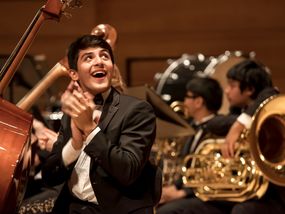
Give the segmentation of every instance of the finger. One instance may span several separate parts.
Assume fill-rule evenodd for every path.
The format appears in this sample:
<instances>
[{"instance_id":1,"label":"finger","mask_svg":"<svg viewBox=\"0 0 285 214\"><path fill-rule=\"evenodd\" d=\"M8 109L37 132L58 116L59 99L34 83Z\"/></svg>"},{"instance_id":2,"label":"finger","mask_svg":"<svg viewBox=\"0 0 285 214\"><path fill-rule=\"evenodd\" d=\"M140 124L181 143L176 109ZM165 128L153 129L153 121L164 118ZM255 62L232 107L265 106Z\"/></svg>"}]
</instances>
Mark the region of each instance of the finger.
<instances>
[{"instance_id":1,"label":"finger","mask_svg":"<svg viewBox=\"0 0 285 214\"><path fill-rule=\"evenodd\" d=\"M93 100L94 97L95 96L90 93L86 91L85 90L84 95L85 97L90 100Z\"/></svg>"},{"instance_id":2,"label":"finger","mask_svg":"<svg viewBox=\"0 0 285 214\"><path fill-rule=\"evenodd\" d=\"M51 136L51 134L56 135L58 134L53 130L49 128L45 127L44 126L43 132L46 133L50 134Z\"/></svg>"},{"instance_id":3,"label":"finger","mask_svg":"<svg viewBox=\"0 0 285 214\"><path fill-rule=\"evenodd\" d=\"M73 95L81 104L85 104L88 105L88 100L85 96L84 93L81 92L77 90L75 90L73 91Z\"/></svg>"},{"instance_id":4,"label":"finger","mask_svg":"<svg viewBox=\"0 0 285 214\"><path fill-rule=\"evenodd\" d=\"M66 90L72 92L74 90L75 86L75 81L72 80L72 82L71 80L66 89Z\"/></svg>"},{"instance_id":5,"label":"finger","mask_svg":"<svg viewBox=\"0 0 285 214\"><path fill-rule=\"evenodd\" d=\"M47 138L51 141L55 142L58 136L57 134L49 132L45 132L47 133L45 134Z\"/></svg>"},{"instance_id":6,"label":"finger","mask_svg":"<svg viewBox=\"0 0 285 214\"><path fill-rule=\"evenodd\" d=\"M230 157L234 157L234 155L235 143L232 143L229 147L229 155Z\"/></svg>"},{"instance_id":7,"label":"finger","mask_svg":"<svg viewBox=\"0 0 285 214\"><path fill-rule=\"evenodd\" d=\"M74 83L75 85L75 82L73 81L71 81L64 92L61 97L61 101L63 104L65 100L69 99L70 96L72 96L72 93L75 87Z\"/></svg>"},{"instance_id":8,"label":"finger","mask_svg":"<svg viewBox=\"0 0 285 214\"><path fill-rule=\"evenodd\" d=\"M231 150L230 152L231 148L230 143L228 143L226 149L226 157L229 158L231 157Z\"/></svg>"},{"instance_id":9,"label":"finger","mask_svg":"<svg viewBox=\"0 0 285 214\"><path fill-rule=\"evenodd\" d=\"M82 105L83 106L78 106L78 108L80 107L82 111L86 110L87 108L91 108L89 109L94 110L96 106L93 100L92 96L90 96L88 92L81 93L80 91L75 90L73 93L73 94L78 100Z\"/></svg>"},{"instance_id":10,"label":"finger","mask_svg":"<svg viewBox=\"0 0 285 214\"><path fill-rule=\"evenodd\" d=\"M57 133L47 128L45 128L45 132L46 136L50 137L48 138L52 137L56 137L59 135Z\"/></svg>"},{"instance_id":11,"label":"finger","mask_svg":"<svg viewBox=\"0 0 285 214\"><path fill-rule=\"evenodd\" d=\"M77 114L85 110L86 110L86 107L88 105L84 103L87 101L83 101L78 100L83 98L77 98L74 94L70 94L66 99L62 99L62 108L63 112L68 113L77 113ZM78 92L74 92L72 93L76 93ZM78 95L77 95L77 96L81 97Z\"/></svg>"},{"instance_id":12,"label":"finger","mask_svg":"<svg viewBox=\"0 0 285 214\"><path fill-rule=\"evenodd\" d=\"M84 93L82 88L80 86L78 82L76 81L74 81L74 89L78 91L83 94Z\"/></svg>"},{"instance_id":13,"label":"finger","mask_svg":"<svg viewBox=\"0 0 285 214\"><path fill-rule=\"evenodd\" d=\"M61 95L61 100L62 104L66 99L68 99L69 96L71 96L72 92L71 92L67 90Z\"/></svg>"},{"instance_id":14,"label":"finger","mask_svg":"<svg viewBox=\"0 0 285 214\"><path fill-rule=\"evenodd\" d=\"M61 111L68 115L72 114L72 109L68 106L62 106L61 110L63 110Z\"/></svg>"},{"instance_id":15,"label":"finger","mask_svg":"<svg viewBox=\"0 0 285 214\"><path fill-rule=\"evenodd\" d=\"M221 148L222 156L226 158L227 156L226 149L226 145L227 147L226 143L223 143L222 147Z\"/></svg>"},{"instance_id":16,"label":"finger","mask_svg":"<svg viewBox=\"0 0 285 214\"><path fill-rule=\"evenodd\" d=\"M229 145L230 144L226 143L224 145L224 152L223 150L224 155L222 155L226 158L229 158L229 151L228 153L229 149L228 147Z\"/></svg>"},{"instance_id":17,"label":"finger","mask_svg":"<svg viewBox=\"0 0 285 214\"><path fill-rule=\"evenodd\" d=\"M88 105L93 111L95 109L96 105L93 100L94 96L88 92L84 92L84 95L88 101Z\"/></svg>"}]
</instances>

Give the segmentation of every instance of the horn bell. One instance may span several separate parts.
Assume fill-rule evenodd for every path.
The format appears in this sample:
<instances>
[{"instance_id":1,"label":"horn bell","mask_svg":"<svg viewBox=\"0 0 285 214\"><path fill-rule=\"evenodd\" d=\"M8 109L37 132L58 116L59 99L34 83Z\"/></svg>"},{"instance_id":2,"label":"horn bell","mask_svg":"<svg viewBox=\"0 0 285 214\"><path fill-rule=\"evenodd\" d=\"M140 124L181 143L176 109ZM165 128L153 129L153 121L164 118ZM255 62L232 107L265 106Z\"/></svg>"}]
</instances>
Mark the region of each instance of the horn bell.
<instances>
[{"instance_id":1,"label":"horn bell","mask_svg":"<svg viewBox=\"0 0 285 214\"><path fill-rule=\"evenodd\" d=\"M254 116L252 126L248 134L248 140L252 157L255 162L266 178L273 183L281 186L285 186L285 95L277 95L269 98L262 103Z\"/></svg>"}]
</instances>

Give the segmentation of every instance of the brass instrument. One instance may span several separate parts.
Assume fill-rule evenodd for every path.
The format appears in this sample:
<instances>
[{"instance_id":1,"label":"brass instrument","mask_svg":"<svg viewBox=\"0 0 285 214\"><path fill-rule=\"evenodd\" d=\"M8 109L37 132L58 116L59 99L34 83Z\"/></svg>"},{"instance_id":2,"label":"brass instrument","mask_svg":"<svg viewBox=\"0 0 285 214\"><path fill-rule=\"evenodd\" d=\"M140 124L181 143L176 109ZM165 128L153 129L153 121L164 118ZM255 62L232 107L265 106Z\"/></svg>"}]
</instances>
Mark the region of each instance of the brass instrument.
<instances>
[{"instance_id":1,"label":"brass instrument","mask_svg":"<svg viewBox=\"0 0 285 214\"><path fill-rule=\"evenodd\" d=\"M184 119L188 118L187 112L185 108L184 103L181 101L174 101L170 104L170 108L175 112L180 115L184 118L186 118Z\"/></svg>"},{"instance_id":2,"label":"brass instrument","mask_svg":"<svg viewBox=\"0 0 285 214\"><path fill-rule=\"evenodd\" d=\"M184 166L182 167L183 181L185 186L192 187L196 196L205 201L210 200L219 200L241 202L255 197L259 198L263 196L267 189L269 181L278 185L285 186L285 140L285 123L284 119L285 109L285 95L273 96L264 101L259 107L253 117L253 123L251 127L247 132L243 132L239 146L236 151L234 159L226 159L221 156L221 146L225 139L209 139L202 142L196 150L195 154L187 156L184 160ZM247 143L245 146L241 142Z\"/></svg>"},{"instance_id":3,"label":"brass instrument","mask_svg":"<svg viewBox=\"0 0 285 214\"><path fill-rule=\"evenodd\" d=\"M163 176L163 185L172 185L180 176L180 171L182 159L180 158L179 153L183 145L181 141L182 137L175 137L171 138L157 138L153 147L152 148L152 154L153 158L152 160L154 163L162 168Z\"/></svg>"},{"instance_id":4,"label":"brass instrument","mask_svg":"<svg viewBox=\"0 0 285 214\"><path fill-rule=\"evenodd\" d=\"M262 103L257 111L254 117L252 126L247 138L249 143L250 150L253 158L265 177L273 183L281 186L285 186L285 122L284 118L285 114L285 95L277 95L269 98Z\"/></svg>"},{"instance_id":5,"label":"brass instrument","mask_svg":"<svg viewBox=\"0 0 285 214\"><path fill-rule=\"evenodd\" d=\"M230 159L223 158L221 152L221 147L224 142L224 139L209 139L202 142L196 150L194 155L188 155L184 160L184 166L182 167L183 183L188 187L192 187L197 197L204 201L213 200L219 200L241 202L257 196L259 198L266 192L268 185L268 181L263 177L261 172L251 158L251 155L247 146L243 145L236 151L234 158ZM191 159L190 167L187 165Z\"/></svg>"}]
</instances>

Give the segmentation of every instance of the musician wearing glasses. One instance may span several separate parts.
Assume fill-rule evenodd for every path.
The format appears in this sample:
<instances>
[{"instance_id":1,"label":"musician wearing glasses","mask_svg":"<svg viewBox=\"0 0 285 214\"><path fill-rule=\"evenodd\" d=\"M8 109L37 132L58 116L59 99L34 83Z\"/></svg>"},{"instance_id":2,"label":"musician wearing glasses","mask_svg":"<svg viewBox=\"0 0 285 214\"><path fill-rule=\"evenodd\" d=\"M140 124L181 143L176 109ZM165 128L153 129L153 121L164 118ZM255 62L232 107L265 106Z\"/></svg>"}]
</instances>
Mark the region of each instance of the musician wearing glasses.
<instances>
[{"instance_id":1,"label":"musician wearing glasses","mask_svg":"<svg viewBox=\"0 0 285 214\"><path fill-rule=\"evenodd\" d=\"M217 124L213 123L213 119L217 116L217 113L220 108L222 103L223 92L219 83L214 79L207 77L195 77L188 82L186 86L186 94L184 100L186 115L192 118L191 126L195 129L195 134L189 137L186 141L180 155L182 158L189 154L193 154L199 144L205 139L215 137L221 137L220 133L226 133L226 131L221 129ZM191 188L184 187L182 180L178 179L175 184L163 187L161 200L157 210L157 214L167 214L182 213L187 206L188 208L189 200L195 197L195 196Z\"/></svg>"},{"instance_id":2,"label":"musician wearing glasses","mask_svg":"<svg viewBox=\"0 0 285 214\"><path fill-rule=\"evenodd\" d=\"M150 103L119 93L111 84L114 68L114 59L111 47L106 41L93 35L85 35L74 41L68 49L68 60L70 68L70 75L73 80L61 98L62 109L65 114L62 119L59 136L53 147L52 151L43 168L43 180L50 185L65 183L61 192L55 203L53 213L115 214L114 213L152 214L154 205L160 200L161 188L161 171L149 162L150 151L155 138L156 128L155 115Z\"/></svg>"},{"instance_id":3,"label":"musician wearing glasses","mask_svg":"<svg viewBox=\"0 0 285 214\"><path fill-rule=\"evenodd\" d=\"M227 158L233 158L235 149L238 145L240 137L244 128L250 129L252 121L252 117L262 102L271 96L278 94L278 90L273 86L269 70L261 64L252 60L244 60L230 69L227 73L228 84L224 90L231 107L236 107L240 108L242 113L238 116L237 116L226 137L225 142L221 148L223 156ZM225 213L238 214L281 213L285 213L285 194L284 187L279 186L269 183L269 187L263 196L259 199L256 197L240 202L229 201L211 200L205 202L198 198L192 199L183 213L185 214L204 213L227 214ZM225 124L227 120L225 116L223 119Z\"/></svg>"}]
</instances>

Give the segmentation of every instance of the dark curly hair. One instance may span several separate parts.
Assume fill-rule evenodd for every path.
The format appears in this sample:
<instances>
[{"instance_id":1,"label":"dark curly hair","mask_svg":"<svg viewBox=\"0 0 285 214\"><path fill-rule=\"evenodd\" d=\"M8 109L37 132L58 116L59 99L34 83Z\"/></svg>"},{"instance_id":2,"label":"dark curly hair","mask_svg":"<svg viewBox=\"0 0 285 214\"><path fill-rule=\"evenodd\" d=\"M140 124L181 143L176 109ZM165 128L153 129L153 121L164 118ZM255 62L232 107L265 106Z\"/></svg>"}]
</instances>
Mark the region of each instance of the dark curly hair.
<instances>
[{"instance_id":1,"label":"dark curly hair","mask_svg":"<svg viewBox=\"0 0 285 214\"><path fill-rule=\"evenodd\" d=\"M109 52L111 59L111 60L114 65L114 57L112 49L108 42L106 42L103 38L93 35L83 35L77 39L72 43L70 45L68 49L68 53L67 54L69 66L72 69L77 70L77 64L79 52L80 50L84 50L90 47L100 47L105 49Z\"/></svg>"}]
</instances>

